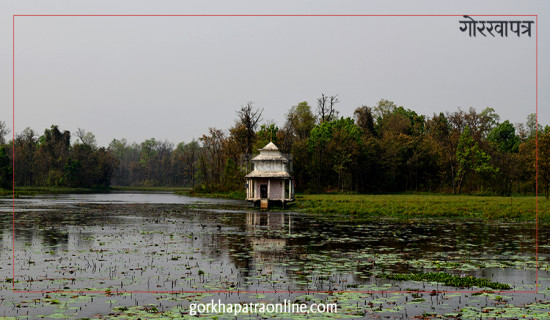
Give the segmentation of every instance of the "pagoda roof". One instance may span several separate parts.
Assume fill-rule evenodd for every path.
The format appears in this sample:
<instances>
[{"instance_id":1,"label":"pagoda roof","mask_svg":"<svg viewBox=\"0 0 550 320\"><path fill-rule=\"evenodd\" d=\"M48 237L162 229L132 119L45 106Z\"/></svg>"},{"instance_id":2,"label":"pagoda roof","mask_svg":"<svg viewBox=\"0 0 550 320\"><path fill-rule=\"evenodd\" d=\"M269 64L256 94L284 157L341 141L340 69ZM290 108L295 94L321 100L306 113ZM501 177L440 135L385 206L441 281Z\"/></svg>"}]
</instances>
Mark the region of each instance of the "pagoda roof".
<instances>
[{"instance_id":1,"label":"pagoda roof","mask_svg":"<svg viewBox=\"0 0 550 320\"><path fill-rule=\"evenodd\" d=\"M259 148L260 154L251 159L251 161L277 161L288 162L288 159L282 155L278 148L273 142L269 142L267 145L260 149Z\"/></svg>"},{"instance_id":2,"label":"pagoda roof","mask_svg":"<svg viewBox=\"0 0 550 320\"><path fill-rule=\"evenodd\" d=\"M260 154L251 159L251 161L279 161L288 162L288 159L285 157L279 154L280 155L264 155Z\"/></svg>"},{"instance_id":3,"label":"pagoda roof","mask_svg":"<svg viewBox=\"0 0 550 320\"><path fill-rule=\"evenodd\" d=\"M279 150L277 146L272 142L269 142L268 144L261 149L258 150L260 151L277 151Z\"/></svg>"},{"instance_id":4,"label":"pagoda roof","mask_svg":"<svg viewBox=\"0 0 550 320\"><path fill-rule=\"evenodd\" d=\"M284 171L259 171L255 170L244 177L246 178L290 178L292 177L288 172Z\"/></svg>"}]
</instances>

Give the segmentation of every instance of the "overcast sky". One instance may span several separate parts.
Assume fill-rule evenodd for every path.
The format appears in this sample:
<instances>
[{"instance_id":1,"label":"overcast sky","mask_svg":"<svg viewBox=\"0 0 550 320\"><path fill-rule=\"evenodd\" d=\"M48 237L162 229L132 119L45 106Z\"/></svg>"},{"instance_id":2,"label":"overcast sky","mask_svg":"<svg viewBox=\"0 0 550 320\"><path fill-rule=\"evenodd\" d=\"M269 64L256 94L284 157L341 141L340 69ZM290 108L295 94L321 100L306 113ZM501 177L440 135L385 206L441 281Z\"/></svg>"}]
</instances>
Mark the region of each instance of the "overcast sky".
<instances>
[{"instance_id":1,"label":"overcast sky","mask_svg":"<svg viewBox=\"0 0 550 320\"><path fill-rule=\"evenodd\" d=\"M424 115L473 107L480 111L486 107L493 107L503 120L522 123L536 108L536 35L534 25L532 36L470 37L459 29L460 17L40 17L16 16L15 24L15 134L29 127L40 133L54 123L74 133L79 127L96 134L99 145L107 146L113 138L139 142L152 137L177 143L199 137L213 127L226 130L234 124L236 109L250 101L264 109L263 118L282 126L287 109L305 100L314 108L321 93L339 96L341 102L337 106L341 116L352 116L354 109L362 105L374 106L380 99L387 99ZM201 1L41 1L3 1L0 5L1 18L0 77L0 119L12 126L12 16L27 14L452 14L537 14L539 26L539 123L550 124L550 73L548 23L550 1L391 1L221 1L205 3ZM501 17L510 20L535 20L535 17ZM498 20L500 17L474 17L478 20Z\"/></svg>"}]
</instances>

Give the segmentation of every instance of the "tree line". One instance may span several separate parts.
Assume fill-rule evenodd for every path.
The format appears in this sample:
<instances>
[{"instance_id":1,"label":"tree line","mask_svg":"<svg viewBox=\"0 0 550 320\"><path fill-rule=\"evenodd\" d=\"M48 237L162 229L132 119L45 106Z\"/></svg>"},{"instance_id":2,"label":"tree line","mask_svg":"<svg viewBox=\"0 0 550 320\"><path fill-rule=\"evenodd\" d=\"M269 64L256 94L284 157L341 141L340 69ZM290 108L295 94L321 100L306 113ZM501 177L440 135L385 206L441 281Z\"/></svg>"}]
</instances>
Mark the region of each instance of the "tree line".
<instances>
[{"instance_id":1,"label":"tree line","mask_svg":"<svg viewBox=\"0 0 550 320\"><path fill-rule=\"evenodd\" d=\"M113 173L119 162L109 148L97 147L92 133L79 129L77 133L78 139L76 143L71 144L71 133L67 131L61 131L58 126L52 125L50 129L45 129L44 134L39 136L34 130L27 128L21 133L16 135L15 140L5 144L5 136L8 132L5 123L0 121L0 131L1 137L0 146L0 183L2 188L12 188L12 178L16 186L74 187L93 188L106 188L110 186ZM15 168L12 167L12 156L15 156Z\"/></svg>"},{"instance_id":2,"label":"tree line","mask_svg":"<svg viewBox=\"0 0 550 320\"><path fill-rule=\"evenodd\" d=\"M177 144L152 138L139 143L130 143L125 139L113 139L108 147L97 147L94 135L81 129L76 132L76 142L71 144L71 133L53 126L40 135L28 128L16 136L14 143L3 140L8 131L1 121L0 176L3 188L11 184L11 155L16 152L15 180L16 186L57 186L106 187L110 185L127 186L187 186L199 191L232 191L244 188L244 176L252 169L250 159L268 142L273 141L284 154L292 155L292 172L298 190L306 192L329 192L333 191L366 193L403 192L484 193L508 195L515 193L532 194L535 190L535 176L536 136L538 131L539 180L543 190L547 196L550 188L550 126L542 127L538 125L534 114L528 116L525 123L512 123L508 120L502 121L492 107L479 111L473 108L424 116L388 100L381 100L374 106L361 106L356 108L352 116L342 117L337 109L339 98L322 94L313 108L305 101L291 107L285 115L285 121L280 127L275 122L262 120L263 109L249 103L237 109L234 125L227 130L212 128L196 140Z\"/></svg>"}]
</instances>

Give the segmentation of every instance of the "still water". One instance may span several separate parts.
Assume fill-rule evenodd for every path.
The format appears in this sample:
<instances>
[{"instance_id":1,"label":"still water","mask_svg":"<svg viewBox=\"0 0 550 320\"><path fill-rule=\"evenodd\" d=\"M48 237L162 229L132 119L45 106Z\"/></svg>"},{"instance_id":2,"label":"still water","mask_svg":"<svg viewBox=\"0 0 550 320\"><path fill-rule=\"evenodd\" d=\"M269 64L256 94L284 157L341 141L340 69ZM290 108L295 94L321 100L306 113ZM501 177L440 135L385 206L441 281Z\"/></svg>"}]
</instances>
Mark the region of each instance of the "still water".
<instances>
[{"instance_id":1,"label":"still water","mask_svg":"<svg viewBox=\"0 0 550 320\"><path fill-rule=\"evenodd\" d=\"M131 318L191 317L185 312L190 303L220 299L225 302L277 302L283 299L300 302L337 302L340 307L339 318L364 317L404 318L422 316L450 318L460 316L503 316L503 309L509 315L536 311L537 318L548 317L547 295L549 291L548 259L550 252L548 227L539 225L538 272L535 224L452 220L355 220L348 217L326 218L285 211L257 212L244 201L195 198L165 193L132 193L44 195L15 199L15 219L12 222L12 199L1 199L0 225L2 264L0 270L1 291L0 316L28 318ZM486 288L465 288L447 287L439 283L385 280L379 275L412 272L444 272L463 277L480 277L512 285L511 292L491 292ZM245 318L257 319L263 315L251 314ZM216 315L220 317L236 318L229 315ZM308 315L292 315L296 319Z\"/></svg>"}]
</instances>

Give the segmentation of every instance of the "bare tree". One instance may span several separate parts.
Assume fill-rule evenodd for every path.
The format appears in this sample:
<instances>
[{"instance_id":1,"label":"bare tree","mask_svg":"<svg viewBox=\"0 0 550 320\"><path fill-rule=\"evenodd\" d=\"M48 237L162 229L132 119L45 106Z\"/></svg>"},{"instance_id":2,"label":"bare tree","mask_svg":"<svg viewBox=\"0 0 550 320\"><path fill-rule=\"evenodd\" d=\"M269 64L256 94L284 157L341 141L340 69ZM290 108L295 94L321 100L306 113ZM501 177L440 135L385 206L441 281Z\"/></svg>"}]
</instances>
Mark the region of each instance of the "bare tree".
<instances>
[{"instance_id":1,"label":"bare tree","mask_svg":"<svg viewBox=\"0 0 550 320\"><path fill-rule=\"evenodd\" d=\"M337 94L329 97L323 94L317 100L317 110L318 118L320 123L333 120L338 115L338 111L335 110L335 105L340 102Z\"/></svg>"},{"instance_id":2,"label":"bare tree","mask_svg":"<svg viewBox=\"0 0 550 320\"><path fill-rule=\"evenodd\" d=\"M87 132L83 129L82 128L78 128L76 133L75 135L80 139L81 143L87 146L94 148L96 147L96 141L95 136L92 132Z\"/></svg>"},{"instance_id":3,"label":"bare tree","mask_svg":"<svg viewBox=\"0 0 550 320\"><path fill-rule=\"evenodd\" d=\"M254 108L252 102L247 102L246 106L242 106L237 112L238 117L241 125L245 128L246 132L245 152L248 154L251 154L256 134L255 133L256 128L261 118L263 112L263 108Z\"/></svg>"}]
</instances>

